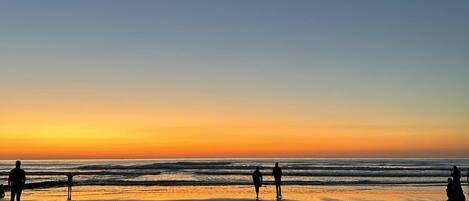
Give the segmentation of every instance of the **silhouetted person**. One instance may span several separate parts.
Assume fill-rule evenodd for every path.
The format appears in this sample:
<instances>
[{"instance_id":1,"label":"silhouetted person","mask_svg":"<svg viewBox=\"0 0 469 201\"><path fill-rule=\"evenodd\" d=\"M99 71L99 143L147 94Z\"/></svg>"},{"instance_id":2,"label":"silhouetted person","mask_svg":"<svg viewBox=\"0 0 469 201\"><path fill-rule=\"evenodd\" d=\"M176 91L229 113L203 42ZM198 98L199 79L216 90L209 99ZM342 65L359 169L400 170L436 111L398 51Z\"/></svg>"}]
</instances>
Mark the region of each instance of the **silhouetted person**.
<instances>
[{"instance_id":1,"label":"silhouetted person","mask_svg":"<svg viewBox=\"0 0 469 201\"><path fill-rule=\"evenodd\" d=\"M274 176L274 177L276 189L276 197L277 199L281 199L282 195L281 190L281 183L282 171L280 167L279 166L278 161L273 169L272 175Z\"/></svg>"},{"instance_id":2,"label":"silhouetted person","mask_svg":"<svg viewBox=\"0 0 469 201\"><path fill-rule=\"evenodd\" d=\"M0 184L0 198L4 198L5 196L5 192L3 184Z\"/></svg>"},{"instance_id":3,"label":"silhouetted person","mask_svg":"<svg viewBox=\"0 0 469 201\"><path fill-rule=\"evenodd\" d=\"M254 171L252 175L253 181L255 187L256 195L256 200L259 200L259 189L262 185L263 181L263 178L259 168L258 166L255 171Z\"/></svg>"},{"instance_id":4,"label":"silhouetted person","mask_svg":"<svg viewBox=\"0 0 469 201\"><path fill-rule=\"evenodd\" d=\"M455 178L460 180L461 176L461 172L460 171L457 167L458 166L453 166L453 169L451 175L453 178L454 180Z\"/></svg>"},{"instance_id":5,"label":"silhouetted person","mask_svg":"<svg viewBox=\"0 0 469 201\"><path fill-rule=\"evenodd\" d=\"M21 161L16 161L16 168L12 169L9 174L8 184L10 185L11 193L11 201L14 201L16 196L16 200L19 201L21 200L21 195L26 179L24 170L21 169Z\"/></svg>"},{"instance_id":6,"label":"silhouetted person","mask_svg":"<svg viewBox=\"0 0 469 201\"><path fill-rule=\"evenodd\" d=\"M465 201L465 196L461 186L461 180L460 182L461 174L461 173L457 166L453 166L453 169L451 174L452 178L452 186L450 195L448 196L448 200L451 201Z\"/></svg>"},{"instance_id":7,"label":"silhouetted person","mask_svg":"<svg viewBox=\"0 0 469 201\"><path fill-rule=\"evenodd\" d=\"M67 174L67 178L68 194L68 198L66 199L71 200L72 198L72 192L73 180L73 176L75 176L71 173L69 173Z\"/></svg>"},{"instance_id":8,"label":"silhouetted person","mask_svg":"<svg viewBox=\"0 0 469 201\"><path fill-rule=\"evenodd\" d=\"M452 178L448 178L447 188L446 189L448 200L448 201L452 201L454 200L453 195L454 195L453 188L453 182Z\"/></svg>"}]
</instances>

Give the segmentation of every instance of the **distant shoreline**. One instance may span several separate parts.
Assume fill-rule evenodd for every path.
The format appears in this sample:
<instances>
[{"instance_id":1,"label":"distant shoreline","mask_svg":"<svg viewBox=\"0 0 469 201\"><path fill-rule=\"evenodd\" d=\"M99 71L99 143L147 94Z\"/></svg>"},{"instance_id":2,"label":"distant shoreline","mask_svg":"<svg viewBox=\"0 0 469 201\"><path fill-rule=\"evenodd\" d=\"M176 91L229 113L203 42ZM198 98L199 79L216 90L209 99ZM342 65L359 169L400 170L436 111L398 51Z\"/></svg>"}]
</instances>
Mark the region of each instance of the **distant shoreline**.
<instances>
[{"instance_id":1,"label":"distant shoreline","mask_svg":"<svg viewBox=\"0 0 469 201\"><path fill-rule=\"evenodd\" d=\"M434 160L444 159L465 160L469 160L469 156L465 157L225 157L227 158L219 157L196 157L192 158L184 157L179 158L177 157L150 158L41 158L37 159L25 158L20 160L25 161L130 161L169 161L176 161L174 160L183 161L211 160L329 160L327 159L334 160L334 159L341 160L377 160L381 159L386 160L417 160L421 159L428 160L436 159ZM4 158L0 160L0 162L5 161L14 161L19 159L17 158Z\"/></svg>"}]
</instances>

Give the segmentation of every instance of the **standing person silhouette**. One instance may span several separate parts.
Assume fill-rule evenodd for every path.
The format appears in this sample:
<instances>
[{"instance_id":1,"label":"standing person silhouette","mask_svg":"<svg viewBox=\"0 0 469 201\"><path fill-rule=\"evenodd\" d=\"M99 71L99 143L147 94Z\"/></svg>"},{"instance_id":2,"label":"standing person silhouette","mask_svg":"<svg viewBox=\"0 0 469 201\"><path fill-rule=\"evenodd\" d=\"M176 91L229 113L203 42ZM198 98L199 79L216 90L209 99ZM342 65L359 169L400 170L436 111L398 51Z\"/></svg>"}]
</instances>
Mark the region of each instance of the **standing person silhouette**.
<instances>
[{"instance_id":1,"label":"standing person silhouette","mask_svg":"<svg viewBox=\"0 0 469 201\"><path fill-rule=\"evenodd\" d=\"M277 161L275 164L275 168L274 166L272 174L274 176L276 189L276 197L277 199L281 199L282 195L281 190L281 183L282 171Z\"/></svg>"},{"instance_id":2,"label":"standing person silhouette","mask_svg":"<svg viewBox=\"0 0 469 201\"><path fill-rule=\"evenodd\" d=\"M452 178L448 178L448 180L446 181L448 181L446 190L448 199L448 201L453 201L454 199L453 200L454 195L453 188L453 182Z\"/></svg>"},{"instance_id":3,"label":"standing person silhouette","mask_svg":"<svg viewBox=\"0 0 469 201\"><path fill-rule=\"evenodd\" d=\"M451 174L453 182L453 194L452 199L454 199L454 201L464 201L465 199L465 195L462 188L460 178L461 180L461 171L456 167L458 166L453 166L452 174Z\"/></svg>"},{"instance_id":4,"label":"standing person silhouette","mask_svg":"<svg viewBox=\"0 0 469 201\"><path fill-rule=\"evenodd\" d=\"M261 175L260 169L258 166L255 171L254 171L252 175L253 181L255 187L256 195L256 200L259 200L259 189L262 185L263 181L262 173Z\"/></svg>"},{"instance_id":5,"label":"standing person silhouette","mask_svg":"<svg viewBox=\"0 0 469 201\"><path fill-rule=\"evenodd\" d=\"M21 169L21 161L17 160L19 161L16 161L16 168L12 169L9 174L8 183L10 185L11 193L11 201L14 201L16 195L16 200L19 201L21 200L21 195L24 185L26 181L25 175L25 171Z\"/></svg>"},{"instance_id":6,"label":"standing person silhouette","mask_svg":"<svg viewBox=\"0 0 469 201\"><path fill-rule=\"evenodd\" d=\"M67 180L68 192L68 196L67 200L72 200L72 191L73 179L73 175L70 171L68 174L67 172Z\"/></svg>"}]
</instances>

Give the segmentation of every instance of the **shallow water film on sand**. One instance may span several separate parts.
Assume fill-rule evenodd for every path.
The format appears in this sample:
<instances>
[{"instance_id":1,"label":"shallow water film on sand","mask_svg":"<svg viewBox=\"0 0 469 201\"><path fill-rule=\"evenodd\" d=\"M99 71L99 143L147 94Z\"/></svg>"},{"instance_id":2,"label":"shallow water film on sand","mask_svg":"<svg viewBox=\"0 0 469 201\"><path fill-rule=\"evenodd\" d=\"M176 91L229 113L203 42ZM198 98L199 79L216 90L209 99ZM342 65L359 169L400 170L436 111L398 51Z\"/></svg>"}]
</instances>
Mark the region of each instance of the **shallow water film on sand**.
<instances>
[{"instance_id":1,"label":"shallow water film on sand","mask_svg":"<svg viewBox=\"0 0 469 201\"><path fill-rule=\"evenodd\" d=\"M66 178L65 173L74 172L73 200L235 200L254 200L255 196L251 175L255 168L259 166L265 181L260 193L261 200L275 200L275 190L271 174L274 163L278 161L284 172L283 185L283 200L321 200L325 201L346 200L446 200L445 186L453 165L459 166L462 171L464 189L467 193L466 177L469 159L223 159L183 160L80 160L46 161L23 161L23 167L27 173L27 184L31 187L23 192L23 200L67 200L67 191L65 184ZM0 161L1 182L6 183L9 170L13 168L14 161Z\"/></svg>"}]
</instances>

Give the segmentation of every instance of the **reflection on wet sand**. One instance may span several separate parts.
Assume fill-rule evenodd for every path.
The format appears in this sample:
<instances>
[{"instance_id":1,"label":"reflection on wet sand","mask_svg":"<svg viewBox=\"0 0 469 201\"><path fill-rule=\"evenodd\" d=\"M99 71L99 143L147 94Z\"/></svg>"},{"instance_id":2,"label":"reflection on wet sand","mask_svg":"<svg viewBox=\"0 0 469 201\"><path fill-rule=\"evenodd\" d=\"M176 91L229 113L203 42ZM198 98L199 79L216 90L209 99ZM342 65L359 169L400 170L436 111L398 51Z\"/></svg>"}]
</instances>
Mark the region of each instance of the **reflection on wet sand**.
<instances>
[{"instance_id":1,"label":"reflection on wet sand","mask_svg":"<svg viewBox=\"0 0 469 201\"><path fill-rule=\"evenodd\" d=\"M96 200L123 200L132 201L167 200L190 201L203 200L212 201L225 200L232 201L255 200L255 195L253 188L245 186L149 186L78 186L74 191L74 200L92 201ZM298 200L303 201L368 201L374 200L393 201L406 201L413 200L426 201L445 200L444 187L438 186L429 187L427 186L378 186L374 187L364 186L285 186L284 191L284 201ZM54 189L30 190L26 191L24 196L26 201L65 201L67 190L66 188L52 188ZM261 195L260 200L275 200L275 188L272 186L266 186L261 188Z\"/></svg>"}]
</instances>

